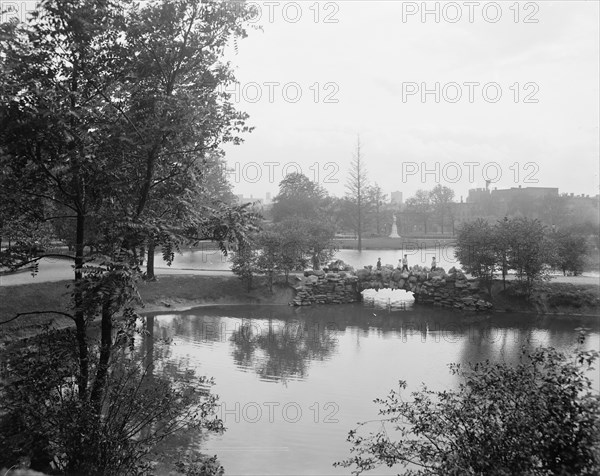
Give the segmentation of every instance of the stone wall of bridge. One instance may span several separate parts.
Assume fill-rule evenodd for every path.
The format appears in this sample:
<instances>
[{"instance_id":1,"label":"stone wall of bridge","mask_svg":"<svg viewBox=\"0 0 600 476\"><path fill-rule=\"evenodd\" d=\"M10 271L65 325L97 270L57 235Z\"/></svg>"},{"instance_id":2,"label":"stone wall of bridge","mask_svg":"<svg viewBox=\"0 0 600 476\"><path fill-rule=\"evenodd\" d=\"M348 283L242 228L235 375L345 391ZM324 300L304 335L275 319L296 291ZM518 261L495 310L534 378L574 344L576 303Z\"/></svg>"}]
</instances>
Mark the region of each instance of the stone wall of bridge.
<instances>
[{"instance_id":1,"label":"stone wall of bridge","mask_svg":"<svg viewBox=\"0 0 600 476\"><path fill-rule=\"evenodd\" d=\"M366 289L402 289L413 293L416 303L470 311L484 311L492 308L492 304L484 299L485 293L480 291L476 282L468 280L462 271L452 268L447 272L440 268L432 271L425 267L414 266L407 273L388 265L378 269L367 267L355 271L347 266L342 272L338 269L331 270L305 271L305 281L296 288L296 294L292 304L299 306L315 304L333 304L357 302L361 300L361 292Z\"/></svg>"}]
</instances>

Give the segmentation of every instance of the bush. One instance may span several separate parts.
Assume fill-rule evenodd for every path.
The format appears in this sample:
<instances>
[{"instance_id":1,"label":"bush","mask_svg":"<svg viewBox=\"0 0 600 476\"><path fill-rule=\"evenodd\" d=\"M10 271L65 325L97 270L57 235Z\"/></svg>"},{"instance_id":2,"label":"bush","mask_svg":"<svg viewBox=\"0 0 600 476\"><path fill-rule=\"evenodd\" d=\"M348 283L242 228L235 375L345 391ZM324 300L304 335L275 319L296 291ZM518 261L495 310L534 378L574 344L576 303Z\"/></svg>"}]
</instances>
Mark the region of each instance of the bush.
<instances>
[{"instance_id":1,"label":"bush","mask_svg":"<svg viewBox=\"0 0 600 476\"><path fill-rule=\"evenodd\" d=\"M457 391L432 392L426 388L412 393L413 402L403 402L400 392L392 391L386 399L375 401L383 406L379 413L386 416L379 431L362 436L355 429L349 433L353 456L334 465L354 468L354 475L381 465L407 467L406 475L537 475L597 475L600 471L600 397L592 391L591 382L584 372L599 357L596 351L578 351L574 359L549 348L541 348L531 352L523 351L518 366L486 362L469 365L464 371L457 363L451 366L452 373L459 375L462 381ZM400 389L406 389L406 382L400 381Z\"/></svg>"}]
</instances>

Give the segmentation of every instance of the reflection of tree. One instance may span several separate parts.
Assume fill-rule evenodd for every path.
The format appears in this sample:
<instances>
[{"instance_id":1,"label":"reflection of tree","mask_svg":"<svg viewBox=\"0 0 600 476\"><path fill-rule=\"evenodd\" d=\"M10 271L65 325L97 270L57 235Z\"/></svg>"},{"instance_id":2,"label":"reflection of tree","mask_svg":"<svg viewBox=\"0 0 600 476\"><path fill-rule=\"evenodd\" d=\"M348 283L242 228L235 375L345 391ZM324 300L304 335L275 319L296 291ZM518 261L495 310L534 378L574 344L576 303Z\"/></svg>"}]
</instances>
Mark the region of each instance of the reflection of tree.
<instances>
[{"instance_id":1,"label":"reflection of tree","mask_svg":"<svg viewBox=\"0 0 600 476\"><path fill-rule=\"evenodd\" d=\"M233 354L234 362L239 366L247 368L253 368L260 377L264 379L285 381L289 378L304 378L307 374L309 362L313 360L324 360L334 351L337 345L336 339L331 333L331 329L325 328L318 329L317 332L311 332L309 327L304 320L287 322L285 326L281 327L274 326L273 320L269 319L267 329L257 327L252 325L252 321L245 321L241 327L234 332L230 340L234 345Z\"/></svg>"},{"instance_id":2,"label":"reflection of tree","mask_svg":"<svg viewBox=\"0 0 600 476\"><path fill-rule=\"evenodd\" d=\"M146 392L158 387L176 387L184 397L191 390L200 394L206 398L210 395L212 384L212 379L197 376L194 370L190 370L189 358L185 357L176 358L173 356L171 339L164 336L155 336L155 331L160 329L154 315L149 315L145 317L140 344L136 348L132 357L144 369L145 377L140 386L140 392ZM166 472L170 469L173 462L178 460L181 454L193 451L199 452L209 436L204 428L192 427L187 431L175 432L156 446L154 450L158 457L158 470ZM201 410L201 406L195 405L189 409L193 411ZM147 432L143 432L141 436L145 436Z\"/></svg>"}]
</instances>

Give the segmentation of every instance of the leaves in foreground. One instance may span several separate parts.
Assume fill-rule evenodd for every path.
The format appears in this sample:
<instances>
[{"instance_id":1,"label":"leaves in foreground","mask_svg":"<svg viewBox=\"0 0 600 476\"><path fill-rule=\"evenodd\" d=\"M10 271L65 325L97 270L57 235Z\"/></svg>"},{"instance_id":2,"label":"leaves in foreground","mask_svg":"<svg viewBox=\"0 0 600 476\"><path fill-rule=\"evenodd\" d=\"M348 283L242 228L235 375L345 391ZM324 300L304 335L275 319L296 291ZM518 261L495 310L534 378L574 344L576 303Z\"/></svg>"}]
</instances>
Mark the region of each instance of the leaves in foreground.
<instances>
[{"instance_id":1,"label":"leaves in foreground","mask_svg":"<svg viewBox=\"0 0 600 476\"><path fill-rule=\"evenodd\" d=\"M379 428L364 435L366 423L360 424L358 429L350 431L347 440L352 444L351 457L333 465L353 468L353 475L385 465L403 467L403 475L532 475L595 475L600 473L600 398L586 374L598 357L597 351L577 351L575 357L563 354L552 348L540 348L530 352L523 350L518 365L485 362L468 365L466 369L457 364L451 365L451 372L460 377L461 382L457 390L432 391L425 387L411 394L413 401L403 401L401 393L408 384L400 380L400 391L391 391L387 398L375 400L381 405Z\"/></svg>"}]
</instances>

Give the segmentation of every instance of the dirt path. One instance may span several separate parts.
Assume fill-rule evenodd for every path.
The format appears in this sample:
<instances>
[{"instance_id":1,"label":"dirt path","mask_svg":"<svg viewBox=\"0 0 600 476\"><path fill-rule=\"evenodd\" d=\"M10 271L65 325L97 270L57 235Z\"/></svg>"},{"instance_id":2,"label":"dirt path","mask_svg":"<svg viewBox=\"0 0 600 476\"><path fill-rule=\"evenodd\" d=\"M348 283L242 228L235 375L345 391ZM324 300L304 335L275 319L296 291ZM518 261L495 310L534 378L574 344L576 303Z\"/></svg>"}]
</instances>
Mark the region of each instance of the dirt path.
<instances>
[{"instance_id":1,"label":"dirt path","mask_svg":"<svg viewBox=\"0 0 600 476\"><path fill-rule=\"evenodd\" d=\"M38 273L33 277L30 271L25 270L12 274L4 275L0 275L0 286L11 286L49 282L53 282L69 280L73 279L73 271L70 261L55 259L43 259L40 263ZM154 270L157 276L171 276L175 275L180 276L190 275L199 276L232 276L231 270L222 270L198 268L180 268L158 267ZM551 282L587 285L600 285L600 273L586 273L582 276L563 276L558 274L553 277ZM513 279L513 275L509 275L508 280Z\"/></svg>"}]
</instances>

